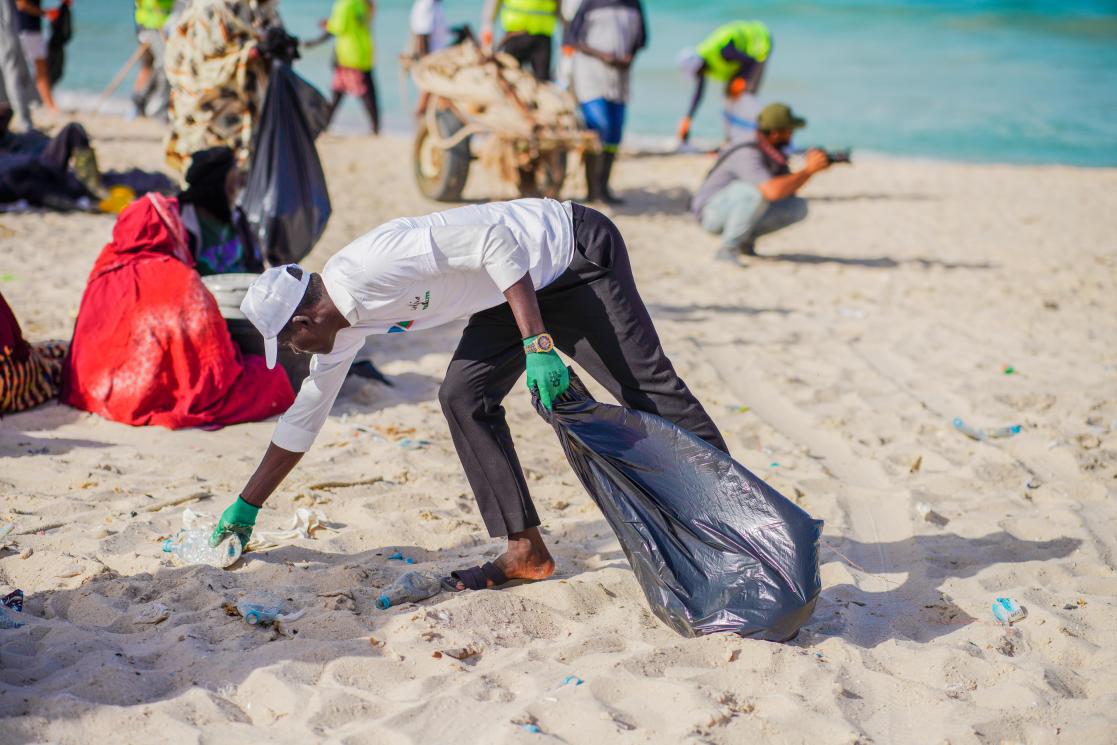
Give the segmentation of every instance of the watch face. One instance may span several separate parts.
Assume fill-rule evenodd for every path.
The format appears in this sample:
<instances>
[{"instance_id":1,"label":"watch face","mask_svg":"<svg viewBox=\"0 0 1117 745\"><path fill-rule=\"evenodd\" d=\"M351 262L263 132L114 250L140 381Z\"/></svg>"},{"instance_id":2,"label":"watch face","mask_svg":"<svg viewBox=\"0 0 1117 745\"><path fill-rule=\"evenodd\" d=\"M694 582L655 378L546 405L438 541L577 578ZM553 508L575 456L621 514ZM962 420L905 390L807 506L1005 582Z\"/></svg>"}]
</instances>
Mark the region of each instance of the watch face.
<instances>
[{"instance_id":1,"label":"watch face","mask_svg":"<svg viewBox=\"0 0 1117 745\"><path fill-rule=\"evenodd\" d=\"M536 345L540 351L545 352L551 351L553 348L553 342L550 336L551 335L543 334L536 339Z\"/></svg>"}]
</instances>

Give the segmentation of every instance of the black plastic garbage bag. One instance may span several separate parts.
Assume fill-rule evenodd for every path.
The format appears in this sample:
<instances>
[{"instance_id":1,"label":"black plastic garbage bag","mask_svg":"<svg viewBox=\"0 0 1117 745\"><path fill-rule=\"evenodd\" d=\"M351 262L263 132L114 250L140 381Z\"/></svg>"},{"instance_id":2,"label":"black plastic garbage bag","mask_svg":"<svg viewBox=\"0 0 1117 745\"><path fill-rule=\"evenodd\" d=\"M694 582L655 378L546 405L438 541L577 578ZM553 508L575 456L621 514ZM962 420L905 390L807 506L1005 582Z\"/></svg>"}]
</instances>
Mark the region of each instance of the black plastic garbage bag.
<instances>
[{"instance_id":1,"label":"black plastic garbage bag","mask_svg":"<svg viewBox=\"0 0 1117 745\"><path fill-rule=\"evenodd\" d=\"M331 213L331 206L325 178L314 143L317 128L321 125L315 104L313 115L308 115L306 103L323 97L281 60L272 64L267 93L260 118L248 180L239 202L267 262L274 266L298 261L308 254L324 231Z\"/></svg>"},{"instance_id":2,"label":"black plastic garbage bag","mask_svg":"<svg viewBox=\"0 0 1117 745\"><path fill-rule=\"evenodd\" d=\"M596 402L572 373L570 390L548 411L536 400L536 410L555 428L569 462L617 536L654 614L685 637L725 632L772 641L785 641L795 636L811 614L821 589L818 548L822 525L723 452L656 415Z\"/></svg>"}]
</instances>

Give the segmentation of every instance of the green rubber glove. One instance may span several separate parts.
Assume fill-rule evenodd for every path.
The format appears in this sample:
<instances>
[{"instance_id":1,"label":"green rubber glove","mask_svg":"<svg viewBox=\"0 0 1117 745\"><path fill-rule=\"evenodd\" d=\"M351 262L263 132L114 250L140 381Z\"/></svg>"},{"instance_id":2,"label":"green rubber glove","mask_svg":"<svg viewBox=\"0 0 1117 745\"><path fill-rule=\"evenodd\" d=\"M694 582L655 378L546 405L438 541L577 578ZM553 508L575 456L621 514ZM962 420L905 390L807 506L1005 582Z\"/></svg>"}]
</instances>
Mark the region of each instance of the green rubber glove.
<instances>
[{"instance_id":1,"label":"green rubber glove","mask_svg":"<svg viewBox=\"0 0 1117 745\"><path fill-rule=\"evenodd\" d=\"M549 410L553 409L553 401L562 395L570 386L569 370L556 351L552 350L547 352L527 352L526 359L527 385L529 390L537 389L542 403Z\"/></svg>"},{"instance_id":2,"label":"green rubber glove","mask_svg":"<svg viewBox=\"0 0 1117 745\"><path fill-rule=\"evenodd\" d=\"M260 508L246 502L239 496L222 514L211 536L210 542L214 547L230 533L235 534L241 541L242 551L246 549L252 534L258 513Z\"/></svg>"}]
</instances>

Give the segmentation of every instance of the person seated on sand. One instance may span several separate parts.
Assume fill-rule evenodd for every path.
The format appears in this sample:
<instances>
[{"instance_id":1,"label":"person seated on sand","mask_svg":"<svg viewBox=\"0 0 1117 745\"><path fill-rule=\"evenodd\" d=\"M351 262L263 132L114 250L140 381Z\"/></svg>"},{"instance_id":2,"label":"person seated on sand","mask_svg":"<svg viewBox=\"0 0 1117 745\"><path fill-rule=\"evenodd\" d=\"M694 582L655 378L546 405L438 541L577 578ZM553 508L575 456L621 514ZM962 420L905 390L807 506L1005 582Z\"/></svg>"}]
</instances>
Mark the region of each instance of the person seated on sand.
<instances>
[{"instance_id":1,"label":"person seated on sand","mask_svg":"<svg viewBox=\"0 0 1117 745\"><path fill-rule=\"evenodd\" d=\"M259 247L248 229L243 214L236 206L237 196L242 186L243 175L237 167L234 153L230 148L221 146L193 153L185 177L187 188L178 194L179 210L198 273L202 275L233 273L260 273L264 267Z\"/></svg>"},{"instance_id":2,"label":"person seated on sand","mask_svg":"<svg viewBox=\"0 0 1117 745\"><path fill-rule=\"evenodd\" d=\"M807 213L807 201L794 195L815 174L830 167L831 161L824 151L816 149L807 151L805 167L793 173L789 168L787 151L794 130L804 126L807 121L794 115L788 105L775 103L767 106L759 113L755 137L732 142L724 147L691 201L691 209L703 227L709 232L721 235L721 249L717 258L734 262L739 255L755 255L755 241L759 236L779 230L805 218Z\"/></svg>"},{"instance_id":3,"label":"person seated on sand","mask_svg":"<svg viewBox=\"0 0 1117 745\"><path fill-rule=\"evenodd\" d=\"M703 97L706 77L725 85L725 99L729 102L746 93L757 94L760 88L765 68L772 49L772 36L766 25L758 21L742 21L726 23L716 29L693 49L685 49L680 52L678 62L684 74L695 79L695 88L687 113L680 122L677 135L681 145L689 140L691 124Z\"/></svg>"},{"instance_id":4,"label":"person seated on sand","mask_svg":"<svg viewBox=\"0 0 1117 745\"><path fill-rule=\"evenodd\" d=\"M177 201L151 192L124 209L114 226L112 241L105 246L93 267L81 303L63 373L61 402L130 425L160 425L168 428L213 427L265 419L286 410L295 396L284 369L268 369L261 356L242 355L235 346L215 300L196 271Z\"/></svg>"},{"instance_id":5,"label":"person seated on sand","mask_svg":"<svg viewBox=\"0 0 1117 745\"><path fill-rule=\"evenodd\" d=\"M9 130L13 112L8 104L0 103L0 204L24 200L35 206L44 206L59 209L75 209L82 198L100 199L107 195L89 136L79 123L66 123L53 138L33 129L18 134Z\"/></svg>"},{"instance_id":6,"label":"person seated on sand","mask_svg":"<svg viewBox=\"0 0 1117 745\"><path fill-rule=\"evenodd\" d=\"M410 334L464 318L469 319L438 394L458 454L491 537L507 536L508 548L495 562L453 573L443 584L450 590L481 589L514 579L543 580L554 572L554 562L539 532L540 523L506 423L502 401L526 369L528 387L549 410L569 386L569 369L556 350L560 348L627 407L660 415L726 452L727 448L715 424L675 371L662 346L635 283L624 238L608 217L582 205L545 199L524 199L461 207L421 217L394 219L349 244L328 261L320 275L293 265L268 269L249 289L240 309L263 335L267 360L273 366L280 345L316 355L295 403L281 418L260 464L240 494L224 512L213 534L214 543L233 532L247 545L260 507L309 449L326 420L352 361L370 334Z\"/></svg>"},{"instance_id":7,"label":"person seated on sand","mask_svg":"<svg viewBox=\"0 0 1117 745\"><path fill-rule=\"evenodd\" d=\"M0 416L26 410L58 397L63 360L68 346L64 341L52 341L30 344L24 338L14 312L0 293Z\"/></svg>"}]
</instances>

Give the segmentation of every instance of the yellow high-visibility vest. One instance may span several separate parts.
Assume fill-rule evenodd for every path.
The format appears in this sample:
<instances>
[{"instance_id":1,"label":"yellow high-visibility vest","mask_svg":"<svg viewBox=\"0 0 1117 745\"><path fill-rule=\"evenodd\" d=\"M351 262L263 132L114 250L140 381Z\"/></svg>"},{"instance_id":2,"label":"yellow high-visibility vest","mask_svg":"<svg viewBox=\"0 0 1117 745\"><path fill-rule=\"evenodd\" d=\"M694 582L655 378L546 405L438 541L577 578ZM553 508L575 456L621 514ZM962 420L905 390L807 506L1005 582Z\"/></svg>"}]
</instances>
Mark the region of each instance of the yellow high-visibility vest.
<instances>
[{"instance_id":1,"label":"yellow high-visibility vest","mask_svg":"<svg viewBox=\"0 0 1117 745\"><path fill-rule=\"evenodd\" d=\"M501 15L501 23L505 31L549 36L553 35L556 25L557 0L504 0Z\"/></svg>"},{"instance_id":2,"label":"yellow high-visibility vest","mask_svg":"<svg viewBox=\"0 0 1117 745\"><path fill-rule=\"evenodd\" d=\"M725 60L720 51L730 42L739 50L758 62L764 62L770 53L772 44L769 30L763 23L755 21L739 21L729 23L719 27L697 46L696 52L706 63L706 75L716 80L728 81L734 77L739 70L740 64L736 61Z\"/></svg>"},{"instance_id":3,"label":"yellow high-visibility vest","mask_svg":"<svg viewBox=\"0 0 1117 745\"><path fill-rule=\"evenodd\" d=\"M135 10L134 15L135 23L141 28L159 30L165 25L174 6L175 0L135 0Z\"/></svg>"}]
</instances>

